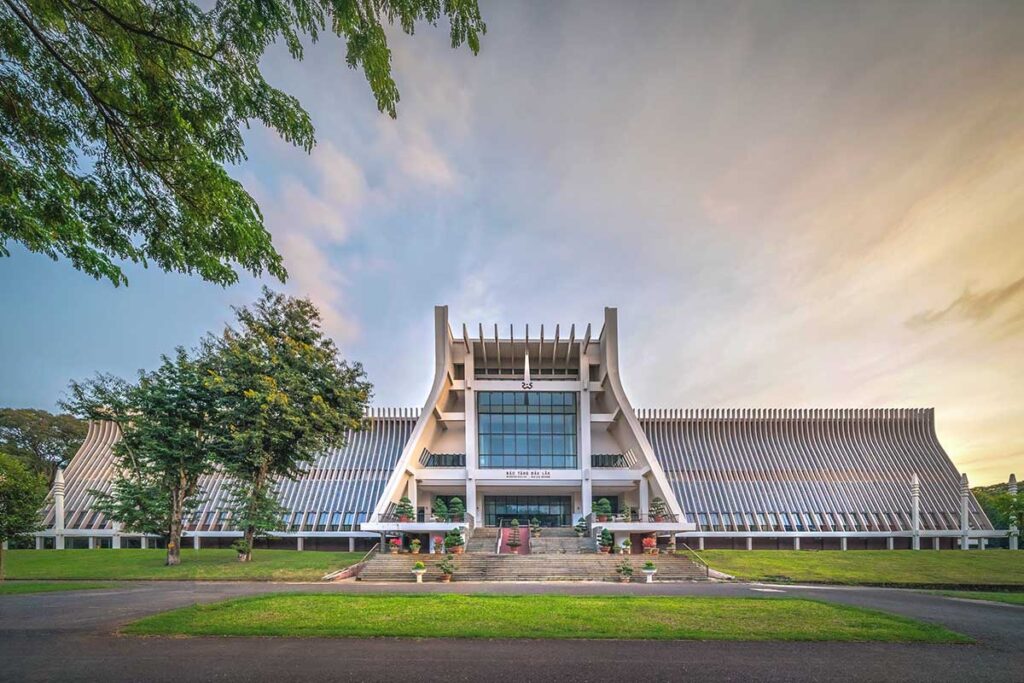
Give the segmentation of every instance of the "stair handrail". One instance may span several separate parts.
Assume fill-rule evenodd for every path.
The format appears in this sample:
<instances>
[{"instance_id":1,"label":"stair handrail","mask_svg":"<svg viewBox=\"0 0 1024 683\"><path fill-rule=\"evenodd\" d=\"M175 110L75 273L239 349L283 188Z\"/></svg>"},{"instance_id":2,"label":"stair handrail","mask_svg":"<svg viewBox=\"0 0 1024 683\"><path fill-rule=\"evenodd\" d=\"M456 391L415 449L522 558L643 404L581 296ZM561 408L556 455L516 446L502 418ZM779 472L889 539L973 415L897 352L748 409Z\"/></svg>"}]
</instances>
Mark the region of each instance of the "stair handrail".
<instances>
[{"instance_id":1,"label":"stair handrail","mask_svg":"<svg viewBox=\"0 0 1024 683\"><path fill-rule=\"evenodd\" d=\"M699 567L703 567L706 577L710 579L710 566L700 555L684 542L680 544L693 558Z\"/></svg>"},{"instance_id":2,"label":"stair handrail","mask_svg":"<svg viewBox=\"0 0 1024 683\"><path fill-rule=\"evenodd\" d=\"M502 530L504 525L507 520L502 518L499 522L497 530L497 535L495 551L496 555L500 554L501 545L502 539Z\"/></svg>"},{"instance_id":3,"label":"stair handrail","mask_svg":"<svg viewBox=\"0 0 1024 683\"><path fill-rule=\"evenodd\" d=\"M380 551L380 542L376 542L364 555L359 561L351 565L327 574L320 580L328 581L341 574L344 572L355 570L356 575L360 571L362 567L371 557L373 555Z\"/></svg>"}]
</instances>

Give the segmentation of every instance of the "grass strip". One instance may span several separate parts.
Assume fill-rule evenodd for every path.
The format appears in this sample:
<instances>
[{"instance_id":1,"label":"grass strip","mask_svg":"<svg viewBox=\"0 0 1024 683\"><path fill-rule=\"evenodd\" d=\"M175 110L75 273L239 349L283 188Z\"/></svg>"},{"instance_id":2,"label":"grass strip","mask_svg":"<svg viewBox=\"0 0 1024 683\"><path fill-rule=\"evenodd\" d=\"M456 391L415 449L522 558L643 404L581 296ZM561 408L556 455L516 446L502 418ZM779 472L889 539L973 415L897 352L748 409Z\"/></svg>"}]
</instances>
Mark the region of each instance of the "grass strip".
<instances>
[{"instance_id":1,"label":"grass strip","mask_svg":"<svg viewBox=\"0 0 1024 683\"><path fill-rule=\"evenodd\" d=\"M180 565L169 567L164 565L166 551L159 549L96 549L92 550L13 550L6 553L8 578L28 580L178 580L317 581L326 573L354 564L364 553L274 550L255 550L252 562L238 563L236 551L228 549L182 549Z\"/></svg>"},{"instance_id":2,"label":"grass strip","mask_svg":"<svg viewBox=\"0 0 1024 683\"><path fill-rule=\"evenodd\" d=\"M1024 586L1024 553L1005 550L965 551L780 551L710 550L699 553L713 568L744 580L791 583L865 584L869 585L958 587L969 586Z\"/></svg>"},{"instance_id":3,"label":"grass strip","mask_svg":"<svg viewBox=\"0 0 1024 683\"><path fill-rule=\"evenodd\" d=\"M116 584L110 583L61 582L2 581L0 585L0 595L13 595L37 593L89 590L120 587Z\"/></svg>"},{"instance_id":4,"label":"grass strip","mask_svg":"<svg viewBox=\"0 0 1024 683\"><path fill-rule=\"evenodd\" d=\"M127 626L123 632L137 635L333 637L396 637L469 638L829 641L963 643L971 640L937 626L886 613L813 600L785 598L626 597L529 595L511 596L443 594L275 594L189 607L148 617Z\"/></svg>"}]
</instances>

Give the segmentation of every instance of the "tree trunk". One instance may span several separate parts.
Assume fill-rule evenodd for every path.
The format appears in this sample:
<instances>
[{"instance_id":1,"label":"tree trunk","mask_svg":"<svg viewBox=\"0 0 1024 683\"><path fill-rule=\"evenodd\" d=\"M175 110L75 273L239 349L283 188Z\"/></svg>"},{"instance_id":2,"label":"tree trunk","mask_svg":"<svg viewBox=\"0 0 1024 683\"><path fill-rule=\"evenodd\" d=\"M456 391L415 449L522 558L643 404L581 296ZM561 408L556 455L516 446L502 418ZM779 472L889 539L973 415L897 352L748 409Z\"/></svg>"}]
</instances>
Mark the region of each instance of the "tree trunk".
<instances>
[{"instance_id":1,"label":"tree trunk","mask_svg":"<svg viewBox=\"0 0 1024 683\"><path fill-rule=\"evenodd\" d=\"M247 545L248 551L245 558L245 561L251 561L252 557L252 550L255 537L255 528L251 525L246 528L244 537Z\"/></svg>"},{"instance_id":2,"label":"tree trunk","mask_svg":"<svg viewBox=\"0 0 1024 683\"><path fill-rule=\"evenodd\" d=\"M171 500L171 515L167 548L166 566L175 566L180 565L180 545L182 530L183 496L180 490L172 491Z\"/></svg>"}]
</instances>

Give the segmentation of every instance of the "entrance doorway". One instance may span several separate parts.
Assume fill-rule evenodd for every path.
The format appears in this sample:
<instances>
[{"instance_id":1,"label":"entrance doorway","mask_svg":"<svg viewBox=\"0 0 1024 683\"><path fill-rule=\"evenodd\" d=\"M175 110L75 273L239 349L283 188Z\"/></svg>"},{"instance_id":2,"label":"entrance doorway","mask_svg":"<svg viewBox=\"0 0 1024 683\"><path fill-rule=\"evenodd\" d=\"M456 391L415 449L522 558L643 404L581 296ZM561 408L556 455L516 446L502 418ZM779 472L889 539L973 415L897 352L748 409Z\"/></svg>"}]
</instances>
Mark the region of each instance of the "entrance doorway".
<instances>
[{"instance_id":1,"label":"entrance doorway","mask_svg":"<svg viewBox=\"0 0 1024 683\"><path fill-rule=\"evenodd\" d=\"M572 496L484 496L485 526L497 526L504 520L517 519L521 526L528 525L532 519L537 519L543 527L557 527L572 526Z\"/></svg>"}]
</instances>

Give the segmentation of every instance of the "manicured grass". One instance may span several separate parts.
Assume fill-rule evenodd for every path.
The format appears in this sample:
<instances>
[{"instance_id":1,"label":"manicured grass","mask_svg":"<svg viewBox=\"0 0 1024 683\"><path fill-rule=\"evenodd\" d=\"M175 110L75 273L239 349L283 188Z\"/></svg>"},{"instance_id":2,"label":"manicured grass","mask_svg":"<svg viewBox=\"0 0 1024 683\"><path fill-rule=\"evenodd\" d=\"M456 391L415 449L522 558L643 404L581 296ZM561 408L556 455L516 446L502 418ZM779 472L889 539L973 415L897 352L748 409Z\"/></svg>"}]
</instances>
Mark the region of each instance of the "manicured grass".
<instances>
[{"instance_id":1,"label":"manicured grass","mask_svg":"<svg viewBox=\"0 0 1024 683\"><path fill-rule=\"evenodd\" d=\"M969 599L990 601L1018 605L1024 605L1024 593L993 592L983 591L936 591L938 594L950 597Z\"/></svg>"},{"instance_id":2,"label":"manicured grass","mask_svg":"<svg viewBox=\"0 0 1024 683\"><path fill-rule=\"evenodd\" d=\"M699 554L715 569L745 580L788 582L924 586L1024 586L1024 553L1004 550L969 551L777 551L709 550Z\"/></svg>"},{"instance_id":3,"label":"manicured grass","mask_svg":"<svg viewBox=\"0 0 1024 683\"><path fill-rule=\"evenodd\" d=\"M10 595L64 591L87 590L119 587L114 583L63 582L0 581L0 595Z\"/></svg>"},{"instance_id":4,"label":"manicured grass","mask_svg":"<svg viewBox=\"0 0 1024 683\"><path fill-rule=\"evenodd\" d=\"M943 628L884 613L805 599L519 595L515 596L442 594L419 595L276 594L190 607L149 617L128 626L124 632L136 635L242 636L502 638L583 639L858 641L956 643L971 641Z\"/></svg>"},{"instance_id":5,"label":"manicured grass","mask_svg":"<svg viewBox=\"0 0 1024 683\"><path fill-rule=\"evenodd\" d=\"M8 578L16 579L141 580L245 580L268 581L317 581L326 573L352 565L362 557L362 553L271 550L255 550L252 563L237 562L237 554L230 549L182 550L180 566L164 567L166 551L158 549L97 550L13 550L6 553Z\"/></svg>"}]
</instances>

